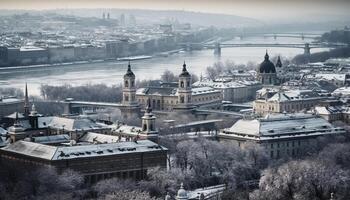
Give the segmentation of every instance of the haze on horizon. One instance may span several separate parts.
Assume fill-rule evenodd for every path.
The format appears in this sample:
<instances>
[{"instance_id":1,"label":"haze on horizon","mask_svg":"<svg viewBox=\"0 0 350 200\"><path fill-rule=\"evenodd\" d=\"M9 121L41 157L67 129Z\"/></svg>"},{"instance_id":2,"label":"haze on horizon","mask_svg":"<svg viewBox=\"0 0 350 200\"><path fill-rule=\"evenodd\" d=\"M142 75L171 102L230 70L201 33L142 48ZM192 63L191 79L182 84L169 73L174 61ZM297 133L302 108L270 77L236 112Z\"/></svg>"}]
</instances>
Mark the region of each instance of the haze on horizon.
<instances>
[{"instance_id":1,"label":"haze on horizon","mask_svg":"<svg viewBox=\"0 0 350 200\"><path fill-rule=\"evenodd\" d=\"M340 19L345 16L349 16L350 1L346 0L266 0L186 0L179 0L175 1L171 0L127 0L129 1L121 0L62 0L58 1L54 0L0 0L0 9L7 9L40 10L63 9L71 9L88 8L88 9L99 8L141 9L164 10L178 10L214 13L229 14L253 18L265 21L277 21L281 20L294 21L313 19L318 19L323 20L329 17L336 17Z\"/></svg>"}]
</instances>

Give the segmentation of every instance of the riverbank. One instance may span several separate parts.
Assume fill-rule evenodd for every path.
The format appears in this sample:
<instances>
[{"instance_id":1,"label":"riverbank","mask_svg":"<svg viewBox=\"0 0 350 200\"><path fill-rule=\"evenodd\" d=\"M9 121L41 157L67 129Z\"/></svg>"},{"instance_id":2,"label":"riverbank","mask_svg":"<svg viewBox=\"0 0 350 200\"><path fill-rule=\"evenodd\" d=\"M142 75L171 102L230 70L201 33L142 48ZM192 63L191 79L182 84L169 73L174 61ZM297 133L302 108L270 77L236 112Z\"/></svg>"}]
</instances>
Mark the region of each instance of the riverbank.
<instances>
[{"instance_id":1,"label":"riverbank","mask_svg":"<svg viewBox=\"0 0 350 200\"><path fill-rule=\"evenodd\" d=\"M154 55L148 56L140 56L124 57L113 59L108 59L104 60L100 59L95 60L83 61L66 62L62 63L42 64L38 65L28 65L18 66L0 67L0 73L5 71L24 70L36 69L45 68L50 68L64 66L87 64L97 63L114 62L119 62L121 63L127 61L136 61L140 60L151 59L157 57L166 57L180 52L184 50L182 49L176 49L174 50L168 51L152 54Z\"/></svg>"},{"instance_id":2,"label":"riverbank","mask_svg":"<svg viewBox=\"0 0 350 200\"><path fill-rule=\"evenodd\" d=\"M350 57L350 47L342 47L344 48L339 48L328 50L330 51L325 51L314 53L313 53L309 55L300 54L294 57L291 61L296 64L305 64L311 62L311 63L320 62L324 62L329 59L332 58L346 58Z\"/></svg>"}]
</instances>

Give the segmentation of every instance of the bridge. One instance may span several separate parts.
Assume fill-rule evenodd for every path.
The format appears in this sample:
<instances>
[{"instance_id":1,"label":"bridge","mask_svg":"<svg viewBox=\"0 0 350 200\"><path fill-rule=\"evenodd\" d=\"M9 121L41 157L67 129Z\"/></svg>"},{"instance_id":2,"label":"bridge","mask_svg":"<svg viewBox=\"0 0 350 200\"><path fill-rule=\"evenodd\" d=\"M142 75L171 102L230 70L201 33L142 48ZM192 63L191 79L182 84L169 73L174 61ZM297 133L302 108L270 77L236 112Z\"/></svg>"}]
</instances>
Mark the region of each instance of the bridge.
<instances>
[{"instance_id":1,"label":"bridge","mask_svg":"<svg viewBox=\"0 0 350 200\"><path fill-rule=\"evenodd\" d=\"M302 34L304 33L299 34L293 33L295 34L291 33L280 33L278 34L266 34L262 35L266 38L267 37L272 37L276 40L278 38L301 38L302 40L307 39L315 39L321 37L321 35L319 34Z\"/></svg>"},{"instance_id":2,"label":"bridge","mask_svg":"<svg viewBox=\"0 0 350 200\"><path fill-rule=\"evenodd\" d=\"M80 114L82 113L84 109L89 109L94 111L98 109L109 108L115 108L121 111L123 119L130 119L140 115L141 111L141 108L137 105L127 105L120 103L99 102L79 101L69 100L67 100L58 102L64 105L64 113L69 115L70 114Z\"/></svg>"},{"instance_id":3,"label":"bridge","mask_svg":"<svg viewBox=\"0 0 350 200\"><path fill-rule=\"evenodd\" d=\"M259 47L268 48L272 47L293 48L297 48L304 49L304 54L306 55L310 55L310 50L313 48L332 48L345 47L349 46L347 44L337 43L223 43L218 42L214 43L183 43L179 44L182 45L185 49L189 51L193 49L199 49L203 48L214 49L214 54L219 55L221 55L221 49L224 48L245 47L243 48L255 47L253 48Z\"/></svg>"}]
</instances>

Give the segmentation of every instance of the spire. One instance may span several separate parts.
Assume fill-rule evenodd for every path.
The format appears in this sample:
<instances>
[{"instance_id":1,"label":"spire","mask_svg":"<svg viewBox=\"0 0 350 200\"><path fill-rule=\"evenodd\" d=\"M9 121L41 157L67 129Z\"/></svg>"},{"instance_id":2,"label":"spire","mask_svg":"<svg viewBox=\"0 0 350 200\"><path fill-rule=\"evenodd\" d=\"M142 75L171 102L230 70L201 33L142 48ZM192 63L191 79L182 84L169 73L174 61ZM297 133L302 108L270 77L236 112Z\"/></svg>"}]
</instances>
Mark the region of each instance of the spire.
<instances>
[{"instance_id":1,"label":"spire","mask_svg":"<svg viewBox=\"0 0 350 200\"><path fill-rule=\"evenodd\" d=\"M135 76L131 69L131 66L130 61L129 59L128 64L127 73L124 75L128 77Z\"/></svg>"},{"instance_id":2,"label":"spire","mask_svg":"<svg viewBox=\"0 0 350 200\"><path fill-rule=\"evenodd\" d=\"M276 63L276 67L282 67L282 63L279 55Z\"/></svg>"},{"instance_id":3,"label":"spire","mask_svg":"<svg viewBox=\"0 0 350 200\"><path fill-rule=\"evenodd\" d=\"M267 49L266 48L265 60L269 60L269 57Z\"/></svg>"},{"instance_id":4,"label":"spire","mask_svg":"<svg viewBox=\"0 0 350 200\"><path fill-rule=\"evenodd\" d=\"M130 60L128 62L128 70L126 71L130 72L131 71L131 67Z\"/></svg>"},{"instance_id":5,"label":"spire","mask_svg":"<svg viewBox=\"0 0 350 200\"><path fill-rule=\"evenodd\" d=\"M180 77L182 76L187 77L191 76L190 75L188 71L187 70L185 60L184 62L182 70L182 74L181 72Z\"/></svg>"},{"instance_id":6,"label":"spire","mask_svg":"<svg viewBox=\"0 0 350 200\"><path fill-rule=\"evenodd\" d=\"M29 99L28 94L27 83L25 83L25 93L24 108L24 115L27 116L29 115Z\"/></svg>"},{"instance_id":7,"label":"spire","mask_svg":"<svg viewBox=\"0 0 350 200\"><path fill-rule=\"evenodd\" d=\"M187 71L186 66L185 60L184 62L182 71L185 72Z\"/></svg>"}]
</instances>

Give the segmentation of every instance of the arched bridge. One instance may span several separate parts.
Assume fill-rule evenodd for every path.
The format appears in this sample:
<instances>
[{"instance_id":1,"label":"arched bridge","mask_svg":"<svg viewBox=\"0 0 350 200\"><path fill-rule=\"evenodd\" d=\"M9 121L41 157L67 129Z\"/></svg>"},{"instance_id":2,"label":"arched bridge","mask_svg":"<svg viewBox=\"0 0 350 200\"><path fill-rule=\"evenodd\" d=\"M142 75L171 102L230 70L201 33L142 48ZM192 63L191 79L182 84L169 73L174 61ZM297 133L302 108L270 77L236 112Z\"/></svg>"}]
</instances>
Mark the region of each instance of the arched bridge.
<instances>
[{"instance_id":1,"label":"arched bridge","mask_svg":"<svg viewBox=\"0 0 350 200\"><path fill-rule=\"evenodd\" d=\"M335 43L221 43L218 42L214 43L184 43L182 44L185 48L187 50L202 48L214 49L214 54L220 55L221 53L221 48L243 47L259 47L268 48L272 47L293 48L299 48L304 49L304 53L305 55L309 55L312 48L333 48L344 47L348 46L347 44Z\"/></svg>"}]
</instances>

